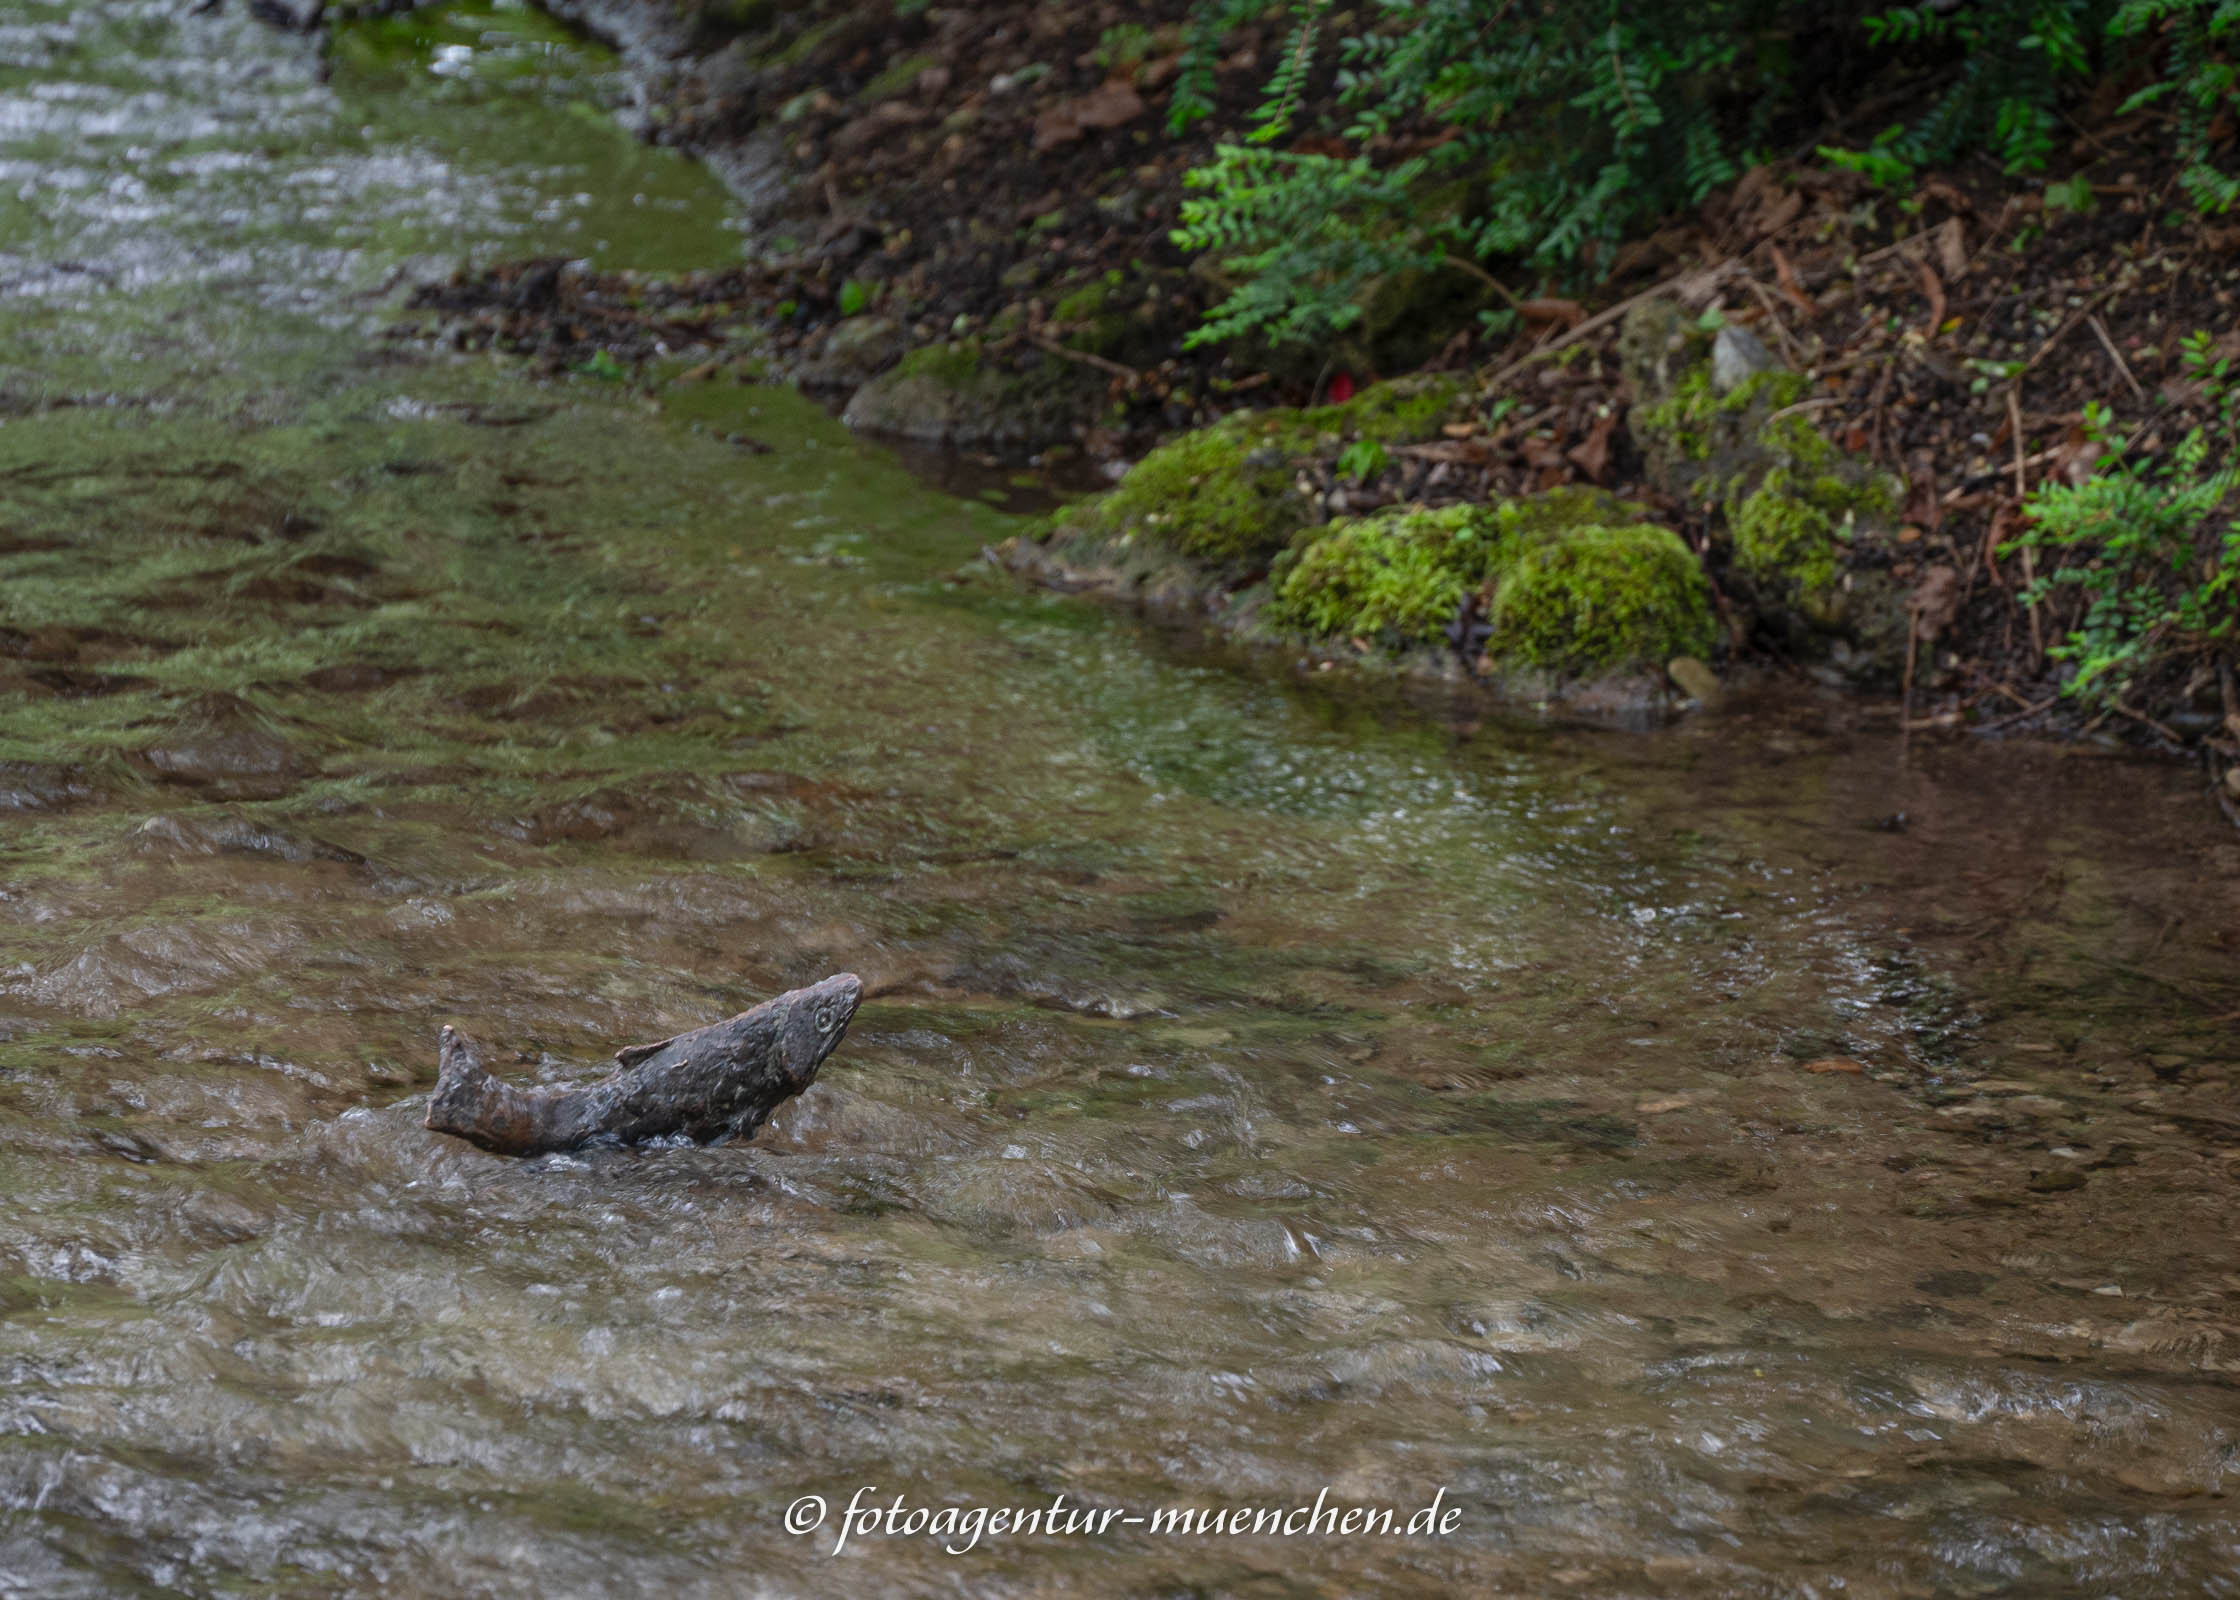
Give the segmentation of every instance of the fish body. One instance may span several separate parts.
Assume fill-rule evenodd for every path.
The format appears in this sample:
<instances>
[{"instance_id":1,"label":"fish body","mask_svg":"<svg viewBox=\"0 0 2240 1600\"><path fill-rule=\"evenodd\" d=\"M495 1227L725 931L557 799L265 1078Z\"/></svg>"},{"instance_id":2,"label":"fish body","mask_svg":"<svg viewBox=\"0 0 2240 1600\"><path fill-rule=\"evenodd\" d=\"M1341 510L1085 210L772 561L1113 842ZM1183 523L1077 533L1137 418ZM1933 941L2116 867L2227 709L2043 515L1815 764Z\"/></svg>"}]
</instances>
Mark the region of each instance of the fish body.
<instances>
[{"instance_id":1,"label":"fish body","mask_svg":"<svg viewBox=\"0 0 2240 1600\"><path fill-rule=\"evenodd\" d=\"M494 1153L524 1156L577 1149L591 1144L629 1144L678 1137L703 1144L750 1137L776 1106L806 1088L841 1039L862 997L861 980L846 972L774 998L735 1017L672 1038L615 1052L622 1069L598 1084L567 1090L521 1089L488 1072L472 1040L447 1024L441 1031L439 1076L424 1122L430 1130L460 1137Z\"/></svg>"}]
</instances>

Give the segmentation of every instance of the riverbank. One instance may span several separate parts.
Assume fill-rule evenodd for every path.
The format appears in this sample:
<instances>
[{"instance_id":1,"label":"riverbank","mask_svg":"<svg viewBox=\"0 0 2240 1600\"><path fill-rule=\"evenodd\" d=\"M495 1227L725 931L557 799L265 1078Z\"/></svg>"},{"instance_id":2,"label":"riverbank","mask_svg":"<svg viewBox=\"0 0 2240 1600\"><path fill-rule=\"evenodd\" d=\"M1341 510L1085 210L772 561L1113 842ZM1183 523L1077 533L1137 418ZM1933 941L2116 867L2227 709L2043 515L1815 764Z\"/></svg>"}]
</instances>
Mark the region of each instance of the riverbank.
<instances>
[{"instance_id":1,"label":"riverbank","mask_svg":"<svg viewBox=\"0 0 2240 1600\"><path fill-rule=\"evenodd\" d=\"M672 287L497 267L425 294L458 340L530 349L556 371L606 352L633 367L680 320L753 331L754 354L685 364L696 380L742 371L789 375L869 432L1001 460L1075 463L1135 484L1007 549L1014 571L1144 604L1283 650L1312 670L1367 661L1487 683L1505 695L1654 714L1710 699L1737 672L1801 673L1890 699L1915 732L2039 730L2144 743L2207 761L2223 804L2240 734L2227 674L2203 653L2170 664L2111 702L2063 693L2078 667L2060 653L2092 602L2085 555L2016 548L2034 494L2087 476L2111 436L2150 461L2217 417L2220 402L2189 369L2186 340L2203 330L2228 358L2232 231L2185 208L2141 118L2100 120L2040 179L2013 181L1987 162L1890 193L1815 166L1768 166L1626 250L1594 296L1527 300L1519 331L1493 343L1476 324L1477 295L1436 283L1395 284L1343 344L1295 355L1181 348L1222 280L1168 239L1188 172L1256 92L1270 40L1242 33L1213 84L1224 111L1182 139L1161 128L1181 54L1180 5L1122 22L1088 9L1021 17L963 9L660 7L629 0L557 0L547 8L616 42L638 83L624 114L648 138L702 154L740 195L753 244L748 264ZM1443 375L1452 403L1416 427L1356 426L1322 408L1398 373ZM1503 542L1488 521L1551 490L1605 493L1582 539ZM1669 545L1685 548L1699 572L1658 596L1605 593L1618 565L1657 585ZM1505 580L1520 559L1537 584L1528 628ZM1246 536L1213 505L1242 499L1265 513Z\"/></svg>"}]
</instances>

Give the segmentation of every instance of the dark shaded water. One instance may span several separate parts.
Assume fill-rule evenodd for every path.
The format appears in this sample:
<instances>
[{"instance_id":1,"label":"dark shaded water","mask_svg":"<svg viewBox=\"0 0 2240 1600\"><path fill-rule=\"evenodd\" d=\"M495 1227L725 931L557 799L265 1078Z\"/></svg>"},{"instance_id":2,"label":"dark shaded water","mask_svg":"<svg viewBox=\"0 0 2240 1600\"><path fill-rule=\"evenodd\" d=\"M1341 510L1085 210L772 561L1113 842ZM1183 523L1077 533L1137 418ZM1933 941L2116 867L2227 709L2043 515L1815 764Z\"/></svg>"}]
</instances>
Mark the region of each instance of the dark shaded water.
<instances>
[{"instance_id":1,"label":"dark shaded water","mask_svg":"<svg viewBox=\"0 0 2240 1600\"><path fill-rule=\"evenodd\" d=\"M294 42L149 3L0 4L0 1594L2204 1595L2240 1590L2236 1040L2240 849L2183 773L2079 751L1918 747L1907 771L1869 710L1772 699L1649 737L1458 721L1184 656L1093 610L1016 591L970 563L1004 519L931 492L784 391L549 385L372 341L382 288L435 253L560 251L661 268L723 249L721 194L602 120L600 63L520 11L346 41L329 87ZM440 1023L469 1026L527 1081L582 1082L603 1056L846 967L872 994L824 1079L749 1147L504 1162L419 1129ZM991 1533L961 1556L924 1536L787 1532L788 1506L869 1487L926 1508L1397 1506L1459 1510L1444 1534Z\"/></svg>"}]
</instances>

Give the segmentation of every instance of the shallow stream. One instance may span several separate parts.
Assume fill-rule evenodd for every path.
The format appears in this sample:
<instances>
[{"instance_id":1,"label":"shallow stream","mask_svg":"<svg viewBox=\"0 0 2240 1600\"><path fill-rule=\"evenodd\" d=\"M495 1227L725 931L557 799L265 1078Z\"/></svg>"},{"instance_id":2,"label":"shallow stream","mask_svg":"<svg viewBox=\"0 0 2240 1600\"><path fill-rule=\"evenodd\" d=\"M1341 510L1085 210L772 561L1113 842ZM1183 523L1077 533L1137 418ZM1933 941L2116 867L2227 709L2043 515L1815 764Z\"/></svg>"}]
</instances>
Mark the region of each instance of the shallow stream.
<instances>
[{"instance_id":1,"label":"shallow stream","mask_svg":"<svg viewBox=\"0 0 2240 1600\"><path fill-rule=\"evenodd\" d=\"M501 7L346 36L326 82L305 42L159 0L0 1L0 1595L2185 1596L2240 1593L2240 1034L2240 847L2187 772L2084 750L1897 742L1877 707L1772 692L1652 735L1548 726L1195 653L1081 603L1019 591L975 558L1015 526L990 506L940 495L784 389L550 381L377 337L407 277L538 252L669 270L737 249L713 181L612 125L610 65L525 10ZM522 1081L587 1082L607 1055L847 968L871 996L818 1083L748 1146L502 1161L420 1128L441 1023L466 1026ZM911 1508L1113 1509L1098 1531L836 1537L839 1509L868 1487ZM1153 1513L1307 1507L1458 1511L1437 1531L1171 1531Z\"/></svg>"}]
</instances>

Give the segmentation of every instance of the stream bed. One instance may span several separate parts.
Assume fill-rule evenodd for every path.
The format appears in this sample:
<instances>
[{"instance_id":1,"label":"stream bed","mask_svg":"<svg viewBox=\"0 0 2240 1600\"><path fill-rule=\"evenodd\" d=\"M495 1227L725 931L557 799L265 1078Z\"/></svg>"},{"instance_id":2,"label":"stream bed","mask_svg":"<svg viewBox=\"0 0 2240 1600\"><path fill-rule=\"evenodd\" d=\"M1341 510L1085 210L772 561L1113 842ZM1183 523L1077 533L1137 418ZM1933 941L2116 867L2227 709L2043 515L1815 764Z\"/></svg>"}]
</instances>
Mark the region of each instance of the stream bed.
<instances>
[{"instance_id":1,"label":"stream bed","mask_svg":"<svg viewBox=\"0 0 2240 1600\"><path fill-rule=\"evenodd\" d=\"M720 187L614 125L612 62L522 7L484 6L311 43L160 0L0 1L0 1595L2187 1596L2240 1594L2240 844L2186 771L2086 748L1897 741L1887 707L1771 689L1654 734L1549 725L1207 654L1075 601L1021 591L977 558L1018 525L989 504L942 494L784 388L553 381L379 336L404 283L471 260L546 254L666 271L737 251ZM750 1145L505 1161L421 1128L441 1024L464 1026L521 1082L588 1083L617 1045L661 1038L842 969L868 989L842 1049ZM896 1499L930 1516L838 1532L843 1507Z\"/></svg>"}]
</instances>

